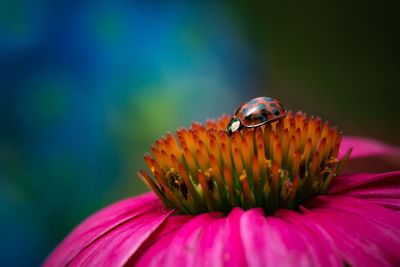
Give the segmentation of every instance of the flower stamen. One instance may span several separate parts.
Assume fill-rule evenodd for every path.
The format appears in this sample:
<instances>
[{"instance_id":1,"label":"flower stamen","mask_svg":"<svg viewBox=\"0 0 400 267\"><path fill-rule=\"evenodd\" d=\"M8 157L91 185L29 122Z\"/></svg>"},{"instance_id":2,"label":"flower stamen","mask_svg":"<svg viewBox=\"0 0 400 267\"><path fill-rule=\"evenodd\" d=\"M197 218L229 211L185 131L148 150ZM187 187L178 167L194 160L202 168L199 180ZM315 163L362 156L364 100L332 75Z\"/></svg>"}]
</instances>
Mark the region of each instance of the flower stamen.
<instances>
[{"instance_id":1,"label":"flower stamen","mask_svg":"<svg viewBox=\"0 0 400 267\"><path fill-rule=\"evenodd\" d=\"M299 204L316 195L326 194L330 184L352 151L348 151L342 160L337 159L342 134L334 127L330 127L328 122L322 123L321 118L307 117L305 113L299 112L293 115L290 111L286 118L266 125L233 133L231 137L226 136L225 127L231 117L225 116L216 121L208 120L205 124L193 123L189 129L183 128L176 131L176 138L170 133L155 142L151 148L152 154L145 155L144 160L152 176L141 170L138 175L160 198L168 208L174 208L185 214L195 214L211 211L220 211L227 213L234 207L239 206L245 209L261 206L268 215L279 208L296 208Z\"/></svg>"}]
</instances>

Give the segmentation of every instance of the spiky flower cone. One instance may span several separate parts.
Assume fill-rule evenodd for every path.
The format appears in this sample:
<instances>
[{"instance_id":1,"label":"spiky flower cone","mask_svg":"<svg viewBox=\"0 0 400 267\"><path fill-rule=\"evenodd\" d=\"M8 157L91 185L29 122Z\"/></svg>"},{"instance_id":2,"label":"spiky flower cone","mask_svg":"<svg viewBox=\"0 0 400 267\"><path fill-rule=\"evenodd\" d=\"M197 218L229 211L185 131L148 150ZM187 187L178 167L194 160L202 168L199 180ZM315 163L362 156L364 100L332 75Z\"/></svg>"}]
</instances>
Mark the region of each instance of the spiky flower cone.
<instances>
[{"instance_id":1,"label":"spiky flower cone","mask_svg":"<svg viewBox=\"0 0 400 267\"><path fill-rule=\"evenodd\" d=\"M174 208L183 214L197 214L210 211L220 211L227 213L235 207L249 208L262 207L267 215L279 208L295 209L299 204L316 195L326 194L330 184L350 154L350 149L340 162L338 156L341 134L335 127L330 127L328 122L323 123L320 118L308 117L301 111L295 115L290 112L286 118L257 128L245 129L241 132L236 132L231 138L226 135L225 128L230 118L224 115L216 121L210 120L204 125L194 122L189 129L183 128L176 131L177 139L170 133L160 139L151 147L152 155L147 154L144 158L151 175L142 169L138 174L159 197L168 208Z\"/></svg>"}]
</instances>

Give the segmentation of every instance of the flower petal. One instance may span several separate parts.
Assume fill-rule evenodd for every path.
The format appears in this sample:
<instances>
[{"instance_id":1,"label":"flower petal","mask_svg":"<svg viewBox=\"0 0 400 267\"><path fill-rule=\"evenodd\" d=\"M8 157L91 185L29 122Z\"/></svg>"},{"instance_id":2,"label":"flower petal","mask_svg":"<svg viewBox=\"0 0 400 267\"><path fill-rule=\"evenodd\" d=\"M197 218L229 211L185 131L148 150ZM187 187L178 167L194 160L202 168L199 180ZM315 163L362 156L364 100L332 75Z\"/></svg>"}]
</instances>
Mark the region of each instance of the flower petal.
<instances>
[{"instance_id":1,"label":"flower petal","mask_svg":"<svg viewBox=\"0 0 400 267\"><path fill-rule=\"evenodd\" d=\"M294 218L289 222L285 219L272 216L266 217L261 209L253 209L245 213L242 218L241 233L247 260L250 266L341 266L339 260L328 257L332 250L328 249L324 250L321 248L326 247L330 248L329 245L323 238L316 239L316 234L308 232L299 231L300 228L304 230L304 226L301 226ZM295 212L280 210L284 215L284 217L292 217ZM316 243L325 242L324 246L317 247Z\"/></svg>"},{"instance_id":2,"label":"flower petal","mask_svg":"<svg viewBox=\"0 0 400 267\"><path fill-rule=\"evenodd\" d=\"M342 170L343 173L356 172L380 172L400 169L400 148L391 146L373 139L358 137L343 137L341 142L339 154L339 158L342 158L349 148L353 148L350 158Z\"/></svg>"},{"instance_id":3,"label":"flower petal","mask_svg":"<svg viewBox=\"0 0 400 267\"><path fill-rule=\"evenodd\" d=\"M377 155L400 155L400 148L390 146L384 143L377 140L367 138L351 136L344 136L341 141L340 149L339 154L339 158L343 157L345 153L346 153L348 149L353 148L351 158L356 158L372 156Z\"/></svg>"},{"instance_id":4,"label":"flower petal","mask_svg":"<svg viewBox=\"0 0 400 267\"><path fill-rule=\"evenodd\" d=\"M378 174L348 174L336 177L333 181L328 194L335 195L345 195L368 200L373 203L376 203L393 209L400 210L400 171L393 171L395 172L390 172Z\"/></svg>"},{"instance_id":5,"label":"flower petal","mask_svg":"<svg viewBox=\"0 0 400 267\"><path fill-rule=\"evenodd\" d=\"M207 213L193 217L178 229L177 229L162 237L158 238L157 242L146 251L144 253L139 259L136 265L139 266L190 266L194 264L194 255L199 252L199 240L200 236L204 230L204 227L215 221L219 217L219 213Z\"/></svg>"},{"instance_id":6,"label":"flower petal","mask_svg":"<svg viewBox=\"0 0 400 267\"><path fill-rule=\"evenodd\" d=\"M316 224L320 225L331 236L345 261L352 266L394 266L400 262L400 256L397 249L400 245L400 219L398 213L374 204L369 203L365 201L349 197L331 196L320 196L306 203L301 208L304 216L314 220Z\"/></svg>"},{"instance_id":7,"label":"flower petal","mask_svg":"<svg viewBox=\"0 0 400 267\"><path fill-rule=\"evenodd\" d=\"M179 224L179 227L160 236L155 238L155 242L154 242L145 250L144 250L142 254L138 254L134 256L134 260L128 261L133 263L129 266L135 266L139 267L141 266L145 267L152 266L164 266L166 259L166 254L168 246L171 244L174 237L178 228L183 226L183 224ZM172 217L167 220L172 219L170 224L173 224L176 217Z\"/></svg>"},{"instance_id":8,"label":"flower petal","mask_svg":"<svg viewBox=\"0 0 400 267\"><path fill-rule=\"evenodd\" d=\"M290 210L279 210L276 214L278 217L283 219L289 223L292 230L304 236L305 242L307 248L313 256L316 262L315 266L335 266L339 267L343 266L343 260L340 256L339 251L332 239L326 231L316 223L308 217L304 215L294 211Z\"/></svg>"},{"instance_id":9,"label":"flower petal","mask_svg":"<svg viewBox=\"0 0 400 267\"><path fill-rule=\"evenodd\" d=\"M206 227L200 240L200 253L197 253L196 258L197 266L247 266L240 234L241 217L243 216L244 212L241 208L235 208L229 213L227 217L218 219Z\"/></svg>"},{"instance_id":10,"label":"flower petal","mask_svg":"<svg viewBox=\"0 0 400 267\"><path fill-rule=\"evenodd\" d=\"M245 256L243 252L243 248L240 234L240 218L244 212L239 207L230 212L228 216L223 218L221 213L208 213L199 215L194 217L174 233L171 233L158 240L137 262L137 266L234 266L247 266Z\"/></svg>"},{"instance_id":11,"label":"flower petal","mask_svg":"<svg viewBox=\"0 0 400 267\"><path fill-rule=\"evenodd\" d=\"M153 236L146 241L132 256L129 260L126 266L148 266L152 262L154 263L163 261L160 259L162 254L161 251L170 244L173 237L176 231L189 221L193 217L190 215L173 215L169 217L157 231L153 233Z\"/></svg>"},{"instance_id":12,"label":"flower petal","mask_svg":"<svg viewBox=\"0 0 400 267\"><path fill-rule=\"evenodd\" d=\"M173 211L167 211L158 199L152 192L141 196L124 200L110 206L96 213L87 219L71 232L67 237L50 255L46 260L44 266L64 266L72 263L79 258L82 260L95 256L99 258L91 258L97 261L96 265L105 265L109 264L111 259L115 263L119 263L123 264L136 249L149 237L152 232L156 230L169 215ZM101 246L102 252L97 254L97 250ZM133 234L136 238L131 238ZM105 245L108 241L110 245Z\"/></svg>"}]
</instances>

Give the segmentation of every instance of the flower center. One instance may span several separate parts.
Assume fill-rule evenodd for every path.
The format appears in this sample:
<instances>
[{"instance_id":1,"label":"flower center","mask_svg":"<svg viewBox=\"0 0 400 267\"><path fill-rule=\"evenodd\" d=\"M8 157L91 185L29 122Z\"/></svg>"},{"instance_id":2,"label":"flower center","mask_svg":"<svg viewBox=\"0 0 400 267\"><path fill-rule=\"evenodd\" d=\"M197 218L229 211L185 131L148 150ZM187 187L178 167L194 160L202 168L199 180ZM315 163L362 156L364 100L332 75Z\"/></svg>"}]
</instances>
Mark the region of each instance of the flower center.
<instances>
[{"instance_id":1,"label":"flower center","mask_svg":"<svg viewBox=\"0 0 400 267\"><path fill-rule=\"evenodd\" d=\"M334 127L330 127L328 122L322 123L321 118L307 117L305 113L299 112L294 115L289 111L287 118L256 128L247 128L240 132L236 132L229 138L224 129L230 118L224 115L218 121L210 120L204 125L193 123L189 129L183 128L176 131L177 139L170 133L158 140L151 148L152 154L145 155L144 160L152 176L142 169L138 175L159 197L167 207L176 209L183 214L197 214L210 211L220 211L227 213L235 207L249 208L262 207L267 215L279 208L295 209L299 204L312 197L326 193L332 180L338 173L352 151L348 151L342 160L337 159L342 134Z\"/></svg>"}]
</instances>

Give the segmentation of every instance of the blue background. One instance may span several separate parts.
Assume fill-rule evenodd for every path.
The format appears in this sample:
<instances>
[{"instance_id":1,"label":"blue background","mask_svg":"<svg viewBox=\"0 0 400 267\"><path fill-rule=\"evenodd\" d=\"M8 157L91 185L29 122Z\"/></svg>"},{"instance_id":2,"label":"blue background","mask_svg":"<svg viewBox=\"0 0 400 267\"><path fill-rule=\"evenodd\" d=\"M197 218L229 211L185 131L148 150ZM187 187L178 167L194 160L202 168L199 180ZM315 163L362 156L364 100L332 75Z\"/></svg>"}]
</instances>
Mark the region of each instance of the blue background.
<instances>
[{"instance_id":1,"label":"blue background","mask_svg":"<svg viewBox=\"0 0 400 267\"><path fill-rule=\"evenodd\" d=\"M345 134L371 136L399 146L399 73L397 8L381 2L372 6L363 2L323 3L308 1L295 4L255 2L251 5L241 1L192 3L172 2L141 3L137 2L17 0L19 1L0 1L0 266L37 266L75 225L91 213L112 202L147 190L135 175L144 166L142 157L154 140L169 130L188 125L194 120L201 121L234 111L239 104L256 96L265 95L277 98L292 110L302 109L310 114L319 115L339 126Z\"/></svg>"}]
</instances>

